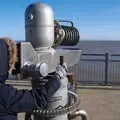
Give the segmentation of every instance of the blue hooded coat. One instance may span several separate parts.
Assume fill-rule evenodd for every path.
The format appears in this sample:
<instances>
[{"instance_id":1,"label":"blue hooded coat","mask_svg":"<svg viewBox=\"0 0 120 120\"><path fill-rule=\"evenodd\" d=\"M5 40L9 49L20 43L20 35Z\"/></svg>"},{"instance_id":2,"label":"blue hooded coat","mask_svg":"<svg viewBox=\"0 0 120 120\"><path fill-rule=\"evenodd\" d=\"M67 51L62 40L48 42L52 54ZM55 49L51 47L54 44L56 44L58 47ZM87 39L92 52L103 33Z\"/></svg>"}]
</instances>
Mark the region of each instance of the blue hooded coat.
<instances>
[{"instance_id":1,"label":"blue hooded coat","mask_svg":"<svg viewBox=\"0 0 120 120\"><path fill-rule=\"evenodd\" d=\"M0 40L0 120L17 120L17 113L23 112L27 112L31 111L38 106L41 108L45 108L47 104L47 98L48 98L55 93L60 86L60 82L59 79L60 79L58 75L53 76L48 78L48 82L42 87L34 89L27 91L29 90L18 90L10 85L5 84L5 81L8 77L8 54L7 47L4 41ZM3 59L4 57L4 61Z\"/></svg>"}]
</instances>

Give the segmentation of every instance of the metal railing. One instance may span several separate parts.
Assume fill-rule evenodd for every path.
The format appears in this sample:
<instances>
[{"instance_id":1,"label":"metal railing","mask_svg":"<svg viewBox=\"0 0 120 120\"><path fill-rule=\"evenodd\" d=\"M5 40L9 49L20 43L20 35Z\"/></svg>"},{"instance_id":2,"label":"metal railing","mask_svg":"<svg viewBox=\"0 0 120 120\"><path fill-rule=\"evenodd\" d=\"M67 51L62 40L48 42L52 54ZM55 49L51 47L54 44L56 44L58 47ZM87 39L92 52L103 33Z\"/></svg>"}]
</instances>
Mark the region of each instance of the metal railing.
<instances>
[{"instance_id":1,"label":"metal railing","mask_svg":"<svg viewBox=\"0 0 120 120\"><path fill-rule=\"evenodd\" d=\"M112 54L107 53L103 54L82 54L81 59L79 64L74 67L75 73L76 73L76 77L77 81L81 82L82 83L102 83L106 85L111 84L116 84L120 83L120 54Z\"/></svg>"}]
</instances>

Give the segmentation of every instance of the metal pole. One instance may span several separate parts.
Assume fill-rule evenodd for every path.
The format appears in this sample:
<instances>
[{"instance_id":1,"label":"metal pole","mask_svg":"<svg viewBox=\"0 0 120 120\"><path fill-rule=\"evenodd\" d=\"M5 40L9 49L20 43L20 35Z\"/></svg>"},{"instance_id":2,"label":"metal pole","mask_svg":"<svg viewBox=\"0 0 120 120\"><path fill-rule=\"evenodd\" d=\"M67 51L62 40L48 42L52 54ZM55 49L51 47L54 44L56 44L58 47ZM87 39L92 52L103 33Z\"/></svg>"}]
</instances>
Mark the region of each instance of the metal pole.
<instances>
[{"instance_id":1,"label":"metal pole","mask_svg":"<svg viewBox=\"0 0 120 120\"><path fill-rule=\"evenodd\" d=\"M109 84L108 83L108 75L109 63L109 58L110 54L109 53L105 53L105 85Z\"/></svg>"},{"instance_id":2,"label":"metal pole","mask_svg":"<svg viewBox=\"0 0 120 120\"><path fill-rule=\"evenodd\" d=\"M71 115L69 115L69 120L73 120L74 118L74 120L78 117L81 117L81 120L89 120L89 118L86 111L82 110L78 110L80 111L76 111L75 114Z\"/></svg>"}]
</instances>

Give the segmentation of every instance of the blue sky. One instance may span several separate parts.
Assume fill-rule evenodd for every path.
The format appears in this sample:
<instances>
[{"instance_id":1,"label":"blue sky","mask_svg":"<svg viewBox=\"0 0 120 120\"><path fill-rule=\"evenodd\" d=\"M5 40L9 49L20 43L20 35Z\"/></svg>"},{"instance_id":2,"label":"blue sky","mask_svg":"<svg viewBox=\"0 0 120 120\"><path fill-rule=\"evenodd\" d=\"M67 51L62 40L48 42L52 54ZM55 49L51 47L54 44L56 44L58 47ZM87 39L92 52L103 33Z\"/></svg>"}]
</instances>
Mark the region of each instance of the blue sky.
<instances>
[{"instance_id":1,"label":"blue sky","mask_svg":"<svg viewBox=\"0 0 120 120\"><path fill-rule=\"evenodd\" d=\"M12 38L16 40L23 40L25 39L24 22L24 13L25 9L30 3L37 2L43 2L47 3L53 8L55 16L55 19L68 19L72 20L75 24L75 26L79 29L81 38L83 40L120 40L120 0L71 0L0 0L0 36L7 36Z\"/></svg>"}]
</instances>

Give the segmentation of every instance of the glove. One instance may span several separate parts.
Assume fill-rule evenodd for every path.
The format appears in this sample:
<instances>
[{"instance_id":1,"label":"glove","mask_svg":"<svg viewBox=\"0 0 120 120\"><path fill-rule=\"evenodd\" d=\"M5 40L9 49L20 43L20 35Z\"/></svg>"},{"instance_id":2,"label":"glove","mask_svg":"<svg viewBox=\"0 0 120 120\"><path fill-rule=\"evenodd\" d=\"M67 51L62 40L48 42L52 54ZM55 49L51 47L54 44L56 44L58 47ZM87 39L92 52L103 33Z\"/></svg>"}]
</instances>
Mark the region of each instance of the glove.
<instances>
[{"instance_id":1,"label":"glove","mask_svg":"<svg viewBox=\"0 0 120 120\"><path fill-rule=\"evenodd\" d=\"M41 80L37 79L38 80L32 80L33 88L33 94L35 98L36 104L38 106L41 108L46 108L48 100L48 98L52 96L60 87L60 79L59 75L55 72L53 73L52 73L45 77Z\"/></svg>"},{"instance_id":2,"label":"glove","mask_svg":"<svg viewBox=\"0 0 120 120\"><path fill-rule=\"evenodd\" d=\"M58 65L56 68L56 73L62 78L66 77L67 75L67 65L64 63L61 67L61 65Z\"/></svg>"}]
</instances>

